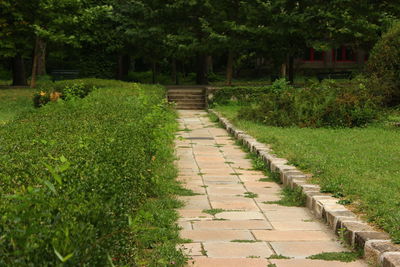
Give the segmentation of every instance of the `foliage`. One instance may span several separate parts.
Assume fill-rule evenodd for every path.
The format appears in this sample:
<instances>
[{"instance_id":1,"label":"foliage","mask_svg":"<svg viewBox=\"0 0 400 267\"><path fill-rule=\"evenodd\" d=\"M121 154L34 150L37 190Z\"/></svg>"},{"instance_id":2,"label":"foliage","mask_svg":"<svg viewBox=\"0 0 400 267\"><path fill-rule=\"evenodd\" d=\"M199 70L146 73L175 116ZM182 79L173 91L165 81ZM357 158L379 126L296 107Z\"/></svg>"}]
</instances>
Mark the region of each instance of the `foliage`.
<instances>
[{"instance_id":1,"label":"foliage","mask_svg":"<svg viewBox=\"0 0 400 267\"><path fill-rule=\"evenodd\" d=\"M321 84L313 84L305 88L287 88L284 84L275 88L268 93L260 95L255 103L242 107L239 117L242 118L253 120L274 126L324 127L352 127L363 126L376 118L377 114L376 103L362 81L357 80L347 84L339 84L332 81L326 81Z\"/></svg>"},{"instance_id":2,"label":"foliage","mask_svg":"<svg viewBox=\"0 0 400 267\"><path fill-rule=\"evenodd\" d=\"M56 82L52 82L48 81L46 82L42 82L38 87L38 91L34 95L33 99L33 103L36 108L41 107L45 105L51 101L56 101L60 99L67 100L71 100L77 98L83 98L87 96L91 92L97 88L93 83L94 80L87 79L85 80L68 80Z\"/></svg>"},{"instance_id":3,"label":"foliage","mask_svg":"<svg viewBox=\"0 0 400 267\"><path fill-rule=\"evenodd\" d=\"M0 126L5 123L13 119L21 113L28 112L32 111L32 102L31 97L32 99L33 89L0 89Z\"/></svg>"},{"instance_id":4,"label":"foliage","mask_svg":"<svg viewBox=\"0 0 400 267\"><path fill-rule=\"evenodd\" d=\"M176 187L173 144L176 127L175 114L165 101L165 89L158 87L142 86L131 84L92 80L93 84L101 84L108 87L93 92L87 98L48 104L40 109L35 110L0 128L1 199L0 204L0 265L9 266L104 266L108 265L125 266L169 266L172 262L181 267L185 260L181 252L174 249L179 240L178 227L174 222L178 217L173 209L179 207L179 203L170 197Z\"/></svg>"},{"instance_id":5,"label":"foliage","mask_svg":"<svg viewBox=\"0 0 400 267\"><path fill-rule=\"evenodd\" d=\"M400 22L396 22L387 33L385 33L373 49L368 61L367 70L370 78L369 87L374 94L382 98L382 100L385 105L394 106L400 104L400 49L399 45L400 41Z\"/></svg>"},{"instance_id":6,"label":"foliage","mask_svg":"<svg viewBox=\"0 0 400 267\"><path fill-rule=\"evenodd\" d=\"M115 56L110 55L110 54L103 50L93 49L85 49L84 55L79 55L79 61L74 63L74 65L70 68L79 68L79 73L80 77L86 77L107 79L111 79L115 77L116 63ZM65 68L64 66L60 68Z\"/></svg>"},{"instance_id":7,"label":"foliage","mask_svg":"<svg viewBox=\"0 0 400 267\"><path fill-rule=\"evenodd\" d=\"M236 103L240 105L245 105L256 100L260 95L270 92L270 87L262 86L264 87L248 87L242 86L244 87L224 87L216 90L209 104L212 105L221 105L226 104L232 102Z\"/></svg>"},{"instance_id":8,"label":"foliage","mask_svg":"<svg viewBox=\"0 0 400 267\"><path fill-rule=\"evenodd\" d=\"M370 222L374 223L391 234L394 242L400 243L400 211L398 207L400 196L399 168L400 164L399 151L400 141L398 137L399 129L390 122L384 121L374 123L362 128L317 128L319 129L293 127L289 128L273 127L247 120L237 118L240 107L229 105L216 107L216 109L233 122L238 128L243 130L261 142L270 145L279 157L286 158L293 164L307 173L313 173L313 182L320 184L323 191L352 200L354 209L359 210ZM392 117L399 121L398 111Z\"/></svg>"}]
</instances>

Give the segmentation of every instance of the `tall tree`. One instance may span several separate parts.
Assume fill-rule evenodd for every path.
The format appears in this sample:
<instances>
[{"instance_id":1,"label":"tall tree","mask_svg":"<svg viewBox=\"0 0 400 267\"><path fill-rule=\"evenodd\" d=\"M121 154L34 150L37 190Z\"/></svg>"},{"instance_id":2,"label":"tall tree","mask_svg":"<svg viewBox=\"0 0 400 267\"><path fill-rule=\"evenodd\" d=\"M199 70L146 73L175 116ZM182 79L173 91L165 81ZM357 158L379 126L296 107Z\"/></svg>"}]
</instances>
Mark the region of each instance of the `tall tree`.
<instances>
[{"instance_id":1,"label":"tall tree","mask_svg":"<svg viewBox=\"0 0 400 267\"><path fill-rule=\"evenodd\" d=\"M212 39L218 46L217 50L227 54L226 75L226 85L232 85L232 81L234 68L235 58L242 52L251 49L253 44L249 42L251 37L248 23L248 18L251 14L248 12L251 1L227 0L213 1L213 8L218 15L213 19L211 27L212 31L209 35L213 37Z\"/></svg>"},{"instance_id":2,"label":"tall tree","mask_svg":"<svg viewBox=\"0 0 400 267\"><path fill-rule=\"evenodd\" d=\"M25 69L25 58L29 58L29 52L32 48L31 44L33 39L33 35L31 30L29 27L29 22L26 16L30 11L29 4L23 4L22 1L17 1L5 0L0 2L0 58L4 59L8 58L12 58L13 85L18 86L23 86L27 85L27 81Z\"/></svg>"}]
</instances>

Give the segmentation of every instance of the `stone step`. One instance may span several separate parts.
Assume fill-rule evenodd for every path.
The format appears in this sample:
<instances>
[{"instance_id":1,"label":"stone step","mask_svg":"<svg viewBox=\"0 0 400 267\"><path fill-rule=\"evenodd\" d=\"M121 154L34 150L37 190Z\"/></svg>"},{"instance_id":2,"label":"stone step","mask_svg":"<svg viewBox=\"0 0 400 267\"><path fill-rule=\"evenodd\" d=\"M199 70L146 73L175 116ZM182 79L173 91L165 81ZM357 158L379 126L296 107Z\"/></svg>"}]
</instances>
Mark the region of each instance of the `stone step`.
<instances>
[{"instance_id":1,"label":"stone step","mask_svg":"<svg viewBox=\"0 0 400 267\"><path fill-rule=\"evenodd\" d=\"M172 90L168 90L168 94L200 94L204 95L204 90L184 90L170 89Z\"/></svg>"},{"instance_id":2,"label":"stone step","mask_svg":"<svg viewBox=\"0 0 400 267\"><path fill-rule=\"evenodd\" d=\"M205 101L205 97L203 96L198 96L184 95L180 95L178 96L174 95L172 96L168 96L168 99L179 100L189 100L193 99L197 100L201 100Z\"/></svg>"},{"instance_id":3,"label":"stone step","mask_svg":"<svg viewBox=\"0 0 400 267\"><path fill-rule=\"evenodd\" d=\"M176 103L176 107L196 107L205 108L205 104L197 103Z\"/></svg>"},{"instance_id":4,"label":"stone step","mask_svg":"<svg viewBox=\"0 0 400 267\"><path fill-rule=\"evenodd\" d=\"M203 95L182 95L184 94L180 95L172 94L167 96L170 98L182 99L189 98L205 99L205 96Z\"/></svg>"},{"instance_id":5,"label":"stone step","mask_svg":"<svg viewBox=\"0 0 400 267\"><path fill-rule=\"evenodd\" d=\"M205 104L205 100L203 99L169 99L169 102L182 103L192 103L196 104L198 103Z\"/></svg>"},{"instance_id":6,"label":"stone step","mask_svg":"<svg viewBox=\"0 0 400 267\"><path fill-rule=\"evenodd\" d=\"M206 108L204 107L191 106L189 107L185 106L183 107L176 107L176 109L181 110L203 110Z\"/></svg>"},{"instance_id":7,"label":"stone step","mask_svg":"<svg viewBox=\"0 0 400 267\"><path fill-rule=\"evenodd\" d=\"M190 110L201 110L205 109L206 105L205 90L202 88L172 88L168 90L168 101L170 102L174 102L176 103L176 107L177 109Z\"/></svg>"},{"instance_id":8,"label":"stone step","mask_svg":"<svg viewBox=\"0 0 400 267\"><path fill-rule=\"evenodd\" d=\"M178 101L174 101L170 100L169 102L173 102L179 105L205 105L206 103L204 101L200 100L194 100Z\"/></svg>"}]
</instances>

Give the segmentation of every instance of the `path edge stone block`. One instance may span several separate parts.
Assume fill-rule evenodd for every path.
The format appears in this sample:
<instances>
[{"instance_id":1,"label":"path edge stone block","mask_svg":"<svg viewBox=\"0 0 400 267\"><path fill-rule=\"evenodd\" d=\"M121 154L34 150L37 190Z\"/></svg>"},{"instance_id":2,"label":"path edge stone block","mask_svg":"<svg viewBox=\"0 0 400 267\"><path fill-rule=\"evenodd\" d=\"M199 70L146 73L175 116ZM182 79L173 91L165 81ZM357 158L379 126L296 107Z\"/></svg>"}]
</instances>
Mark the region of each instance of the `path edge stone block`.
<instances>
[{"instance_id":1,"label":"path edge stone block","mask_svg":"<svg viewBox=\"0 0 400 267\"><path fill-rule=\"evenodd\" d=\"M329 194L321 193L318 185L307 183L308 176L293 166L289 165L287 160L276 156L268 145L260 143L255 139L244 131L238 129L219 113L209 108L208 112L216 115L219 120L228 132L238 140L252 152L257 154L265 163L271 172L278 172L283 185L292 188L301 188L306 197L306 206L316 217L325 221L336 234L341 234L344 239L348 244L364 251L364 257L369 263L384 267L400 267L400 245L396 245L391 242L390 237L387 233L375 231L371 226L361 220L352 212L343 205L337 203L338 199L334 198Z\"/></svg>"}]
</instances>

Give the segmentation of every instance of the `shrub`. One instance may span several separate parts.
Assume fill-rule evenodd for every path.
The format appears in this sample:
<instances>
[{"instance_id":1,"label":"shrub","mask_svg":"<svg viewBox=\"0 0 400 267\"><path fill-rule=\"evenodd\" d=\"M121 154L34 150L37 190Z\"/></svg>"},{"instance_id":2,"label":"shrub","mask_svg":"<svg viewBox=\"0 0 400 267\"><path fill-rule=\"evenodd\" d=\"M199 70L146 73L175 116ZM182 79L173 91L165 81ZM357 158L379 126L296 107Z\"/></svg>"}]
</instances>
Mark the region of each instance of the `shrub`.
<instances>
[{"instance_id":1,"label":"shrub","mask_svg":"<svg viewBox=\"0 0 400 267\"><path fill-rule=\"evenodd\" d=\"M173 209L179 207L179 203L170 197L175 186L175 175L173 143L176 127L175 114L165 100L165 89L158 87L146 87L116 82L114 87L95 91L86 98L49 104L0 128L0 266L167 266L173 261L179 266L183 265L185 258L175 248L179 238L175 222L178 217Z\"/></svg>"},{"instance_id":2,"label":"shrub","mask_svg":"<svg viewBox=\"0 0 400 267\"><path fill-rule=\"evenodd\" d=\"M258 96L256 101L243 107L239 113L241 118L257 121L273 126L325 127L351 127L362 126L371 121L377 116L376 103L362 81L356 80L349 84L340 84L333 81L326 81L321 84L314 84L306 88L297 89L287 85Z\"/></svg>"},{"instance_id":3,"label":"shrub","mask_svg":"<svg viewBox=\"0 0 400 267\"><path fill-rule=\"evenodd\" d=\"M266 93L270 91L270 87L225 87L220 89L216 90L210 101L210 105L220 105L227 104L231 101L240 105L244 105L254 101L261 95Z\"/></svg>"},{"instance_id":4,"label":"shrub","mask_svg":"<svg viewBox=\"0 0 400 267\"><path fill-rule=\"evenodd\" d=\"M381 98L383 104L390 106L400 105L400 26L400 22L394 24L390 30L382 36L373 49L368 60L367 69L370 79L369 85L370 90L377 96Z\"/></svg>"},{"instance_id":5,"label":"shrub","mask_svg":"<svg viewBox=\"0 0 400 267\"><path fill-rule=\"evenodd\" d=\"M60 98L66 100L70 100L76 98L83 98L87 96L91 92L96 89L96 79L85 79L83 80L68 80L56 82L44 81L40 83L37 89L37 92L34 93L33 102L35 107L41 107L45 105L51 101L56 101Z\"/></svg>"},{"instance_id":6,"label":"shrub","mask_svg":"<svg viewBox=\"0 0 400 267\"><path fill-rule=\"evenodd\" d=\"M279 79L272 84L272 86L263 86L257 87L251 86L229 87L224 87L220 89L216 90L210 101L212 105L225 104L232 102L241 105L247 105L254 102L261 96L272 91L279 92L286 89L290 88L289 83L284 79Z\"/></svg>"}]
</instances>

